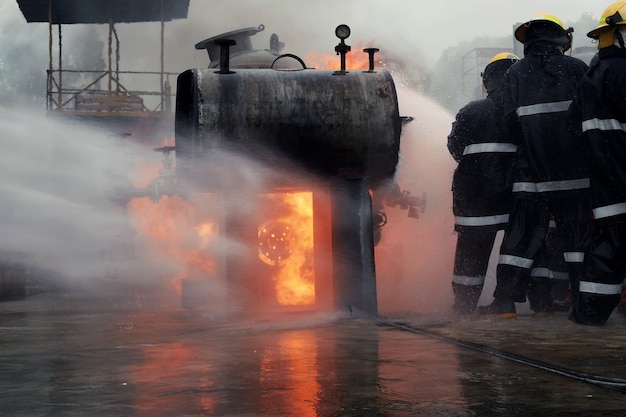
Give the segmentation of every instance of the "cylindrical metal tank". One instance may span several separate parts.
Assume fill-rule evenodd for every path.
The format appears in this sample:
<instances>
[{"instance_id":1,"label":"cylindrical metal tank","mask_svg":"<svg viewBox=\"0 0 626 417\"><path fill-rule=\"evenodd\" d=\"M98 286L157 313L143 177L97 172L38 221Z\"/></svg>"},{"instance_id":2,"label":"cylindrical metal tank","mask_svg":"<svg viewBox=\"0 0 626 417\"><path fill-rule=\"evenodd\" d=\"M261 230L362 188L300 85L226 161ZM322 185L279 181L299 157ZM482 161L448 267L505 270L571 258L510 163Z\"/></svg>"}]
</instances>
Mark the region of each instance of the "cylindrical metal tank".
<instances>
[{"instance_id":1,"label":"cylindrical metal tank","mask_svg":"<svg viewBox=\"0 0 626 417\"><path fill-rule=\"evenodd\" d=\"M212 69L194 69L182 73L178 79L176 126L177 171L180 176L192 171L209 158L213 149L220 148L257 152L270 150L299 164L306 169L327 177L367 178L372 182L393 178L398 160L401 126L395 85L390 74L384 70L374 72L352 71L340 75L333 71L306 69L298 70L236 69L231 73L221 73Z\"/></svg>"}]
</instances>

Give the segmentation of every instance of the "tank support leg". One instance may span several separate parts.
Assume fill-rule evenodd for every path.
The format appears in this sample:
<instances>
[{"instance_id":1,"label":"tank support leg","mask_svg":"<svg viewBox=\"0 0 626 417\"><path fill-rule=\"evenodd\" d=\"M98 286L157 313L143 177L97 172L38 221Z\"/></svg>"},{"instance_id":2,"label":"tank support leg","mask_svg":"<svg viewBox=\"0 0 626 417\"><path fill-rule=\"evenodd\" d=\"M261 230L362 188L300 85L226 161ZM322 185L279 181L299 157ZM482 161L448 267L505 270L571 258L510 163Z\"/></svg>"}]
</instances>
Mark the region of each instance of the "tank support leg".
<instances>
[{"instance_id":1,"label":"tank support leg","mask_svg":"<svg viewBox=\"0 0 626 417\"><path fill-rule=\"evenodd\" d=\"M372 219L372 204L366 179L350 179L338 177L331 180L331 208L333 277L335 308L341 311L349 311L355 314L360 313L369 316L377 316L376 274L375 269Z\"/></svg>"}]
</instances>

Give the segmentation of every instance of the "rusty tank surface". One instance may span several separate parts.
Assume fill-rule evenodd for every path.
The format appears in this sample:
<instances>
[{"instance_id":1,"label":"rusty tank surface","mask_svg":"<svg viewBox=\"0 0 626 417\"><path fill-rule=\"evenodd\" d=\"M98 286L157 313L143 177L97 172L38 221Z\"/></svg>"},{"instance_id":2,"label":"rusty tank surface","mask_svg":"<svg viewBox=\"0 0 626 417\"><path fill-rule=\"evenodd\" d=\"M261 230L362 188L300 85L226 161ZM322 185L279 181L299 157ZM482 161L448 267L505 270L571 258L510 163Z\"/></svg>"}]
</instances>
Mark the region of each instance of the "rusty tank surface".
<instances>
[{"instance_id":1,"label":"rusty tank surface","mask_svg":"<svg viewBox=\"0 0 626 417\"><path fill-rule=\"evenodd\" d=\"M308 169L327 177L341 176L355 178L368 178L373 181L392 178L397 164L400 139L400 120L394 83L390 74L385 71L373 73L353 72L337 77L333 71L305 69L298 71L283 71L240 69L226 75L210 69L195 69L179 76L177 115L177 138L176 147L180 170L190 171L192 162L209 157L216 146L242 150L271 149L298 162Z\"/></svg>"}]
</instances>

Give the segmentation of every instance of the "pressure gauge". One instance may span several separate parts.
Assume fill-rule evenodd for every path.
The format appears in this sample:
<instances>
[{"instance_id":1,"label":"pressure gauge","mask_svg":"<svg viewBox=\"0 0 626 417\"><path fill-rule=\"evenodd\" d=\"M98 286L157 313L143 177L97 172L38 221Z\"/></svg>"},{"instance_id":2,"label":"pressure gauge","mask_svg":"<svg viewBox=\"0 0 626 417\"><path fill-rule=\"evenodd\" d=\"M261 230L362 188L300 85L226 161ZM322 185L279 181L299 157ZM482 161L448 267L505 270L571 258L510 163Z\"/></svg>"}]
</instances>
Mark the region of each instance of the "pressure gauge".
<instances>
[{"instance_id":1,"label":"pressure gauge","mask_svg":"<svg viewBox=\"0 0 626 417\"><path fill-rule=\"evenodd\" d=\"M340 24L342 25L337 26L335 30L335 34L339 39L344 40L350 36L351 32L350 27L344 24Z\"/></svg>"}]
</instances>

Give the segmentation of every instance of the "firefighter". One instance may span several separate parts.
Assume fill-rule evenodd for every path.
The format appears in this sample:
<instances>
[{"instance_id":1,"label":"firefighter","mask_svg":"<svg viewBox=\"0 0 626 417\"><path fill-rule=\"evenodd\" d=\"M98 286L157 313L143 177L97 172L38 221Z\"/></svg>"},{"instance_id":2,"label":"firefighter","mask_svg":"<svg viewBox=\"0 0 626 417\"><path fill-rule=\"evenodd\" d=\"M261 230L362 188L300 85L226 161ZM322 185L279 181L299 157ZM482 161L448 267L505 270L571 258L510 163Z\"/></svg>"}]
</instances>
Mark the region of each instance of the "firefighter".
<instances>
[{"instance_id":1,"label":"firefighter","mask_svg":"<svg viewBox=\"0 0 626 417\"><path fill-rule=\"evenodd\" d=\"M567 131L567 111L573 97L576 85L588 68L584 62L565 54L571 47L573 29L567 27L554 15L538 14L535 18L518 26L515 31L515 38L523 43L525 56L505 74L503 110L509 126L509 131L518 147L513 175L513 204L508 225L505 230L497 267L496 285L493 303L478 308L478 315L490 317L516 318L515 302L525 302L527 292L540 296L530 300L532 309L538 315L551 314L553 309L550 293L550 280L531 280L530 273L538 252L544 248L551 218L555 220L556 231L564 237L566 246L565 259L568 269L570 284L580 276L584 247L590 225L590 212L588 204L589 179L583 144Z\"/></svg>"},{"instance_id":2,"label":"firefighter","mask_svg":"<svg viewBox=\"0 0 626 417\"><path fill-rule=\"evenodd\" d=\"M594 230L585 255L583 273L579 285L579 293L569 317L574 322L587 325L603 325L620 302L624 277L626 273L626 1L622 0L613 3L605 10L598 26L586 35L597 40L599 51L589 70L580 83L570 110L571 130L582 135L590 156L591 199L594 222Z\"/></svg>"},{"instance_id":3,"label":"firefighter","mask_svg":"<svg viewBox=\"0 0 626 417\"><path fill-rule=\"evenodd\" d=\"M451 155L458 163L452 181L453 209L457 239L452 286L455 301L452 308L454 312L460 315L473 314L481 294L490 256L498 230L502 230L508 220L511 201L511 167L517 147L509 140L500 105L502 98L502 84L503 76L510 66L520 59L515 55L505 51L494 56L485 68L482 75L485 98L470 102L459 111L453 124L447 145Z\"/></svg>"}]
</instances>

